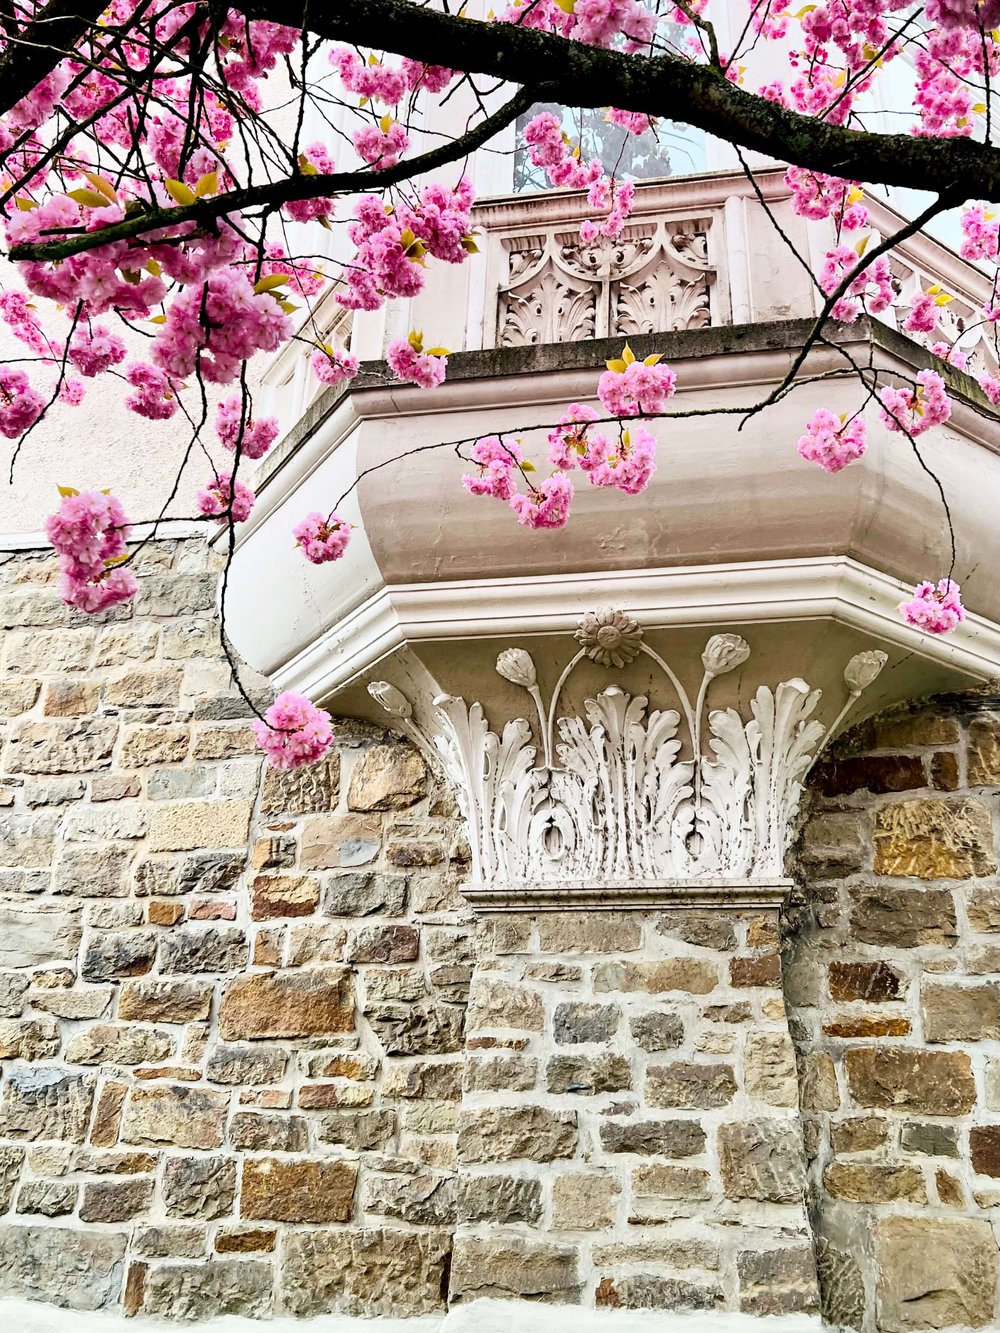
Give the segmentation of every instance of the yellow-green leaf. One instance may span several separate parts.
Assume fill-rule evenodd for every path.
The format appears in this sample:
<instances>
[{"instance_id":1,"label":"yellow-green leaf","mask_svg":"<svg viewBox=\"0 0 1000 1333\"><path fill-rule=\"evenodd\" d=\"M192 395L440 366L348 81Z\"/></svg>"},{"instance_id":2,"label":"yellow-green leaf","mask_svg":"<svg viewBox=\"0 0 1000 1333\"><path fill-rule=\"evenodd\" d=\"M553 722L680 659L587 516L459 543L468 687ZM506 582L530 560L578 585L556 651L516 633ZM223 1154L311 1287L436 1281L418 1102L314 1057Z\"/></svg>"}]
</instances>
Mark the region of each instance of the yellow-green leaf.
<instances>
[{"instance_id":1,"label":"yellow-green leaf","mask_svg":"<svg viewBox=\"0 0 1000 1333\"><path fill-rule=\"evenodd\" d=\"M652 354L644 359L644 365L649 366L654 366L659 363L662 358L662 354Z\"/></svg>"},{"instance_id":2,"label":"yellow-green leaf","mask_svg":"<svg viewBox=\"0 0 1000 1333\"><path fill-rule=\"evenodd\" d=\"M575 0L556 0L556 3L562 11L568 14L573 14L575 9Z\"/></svg>"},{"instance_id":3,"label":"yellow-green leaf","mask_svg":"<svg viewBox=\"0 0 1000 1333\"><path fill-rule=\"evenodd\" d=\"M608 359L606 363L607 368L613 372L621 374L625 372L627 365L625 361L621 359Z\"/></svg>"},{"instance_id":4,"label":"yellow-green leaf","mask_svg":"<svg viewBox=\"0 0 1000 1333\"><path fill-rule=\"evenodd\" d=\"M194 191L196 198L202 198L214 195L218 189L218 172L214 170L205 173L201 176L196 185Z\"/></svg>"},{"instance_id":5,"label":"yellow-green leaf","mask_svg":"<svg viewBox=\"0 0 1000 1333\"><path fill-rule=\"evenodd\" d=\"M166 321L166 314L158 314L158 315L151 317L149 321L155 324L164 324Z\"/></svg>"},{"instance_id":6,"label":"yellow-green leaf","mask_svg":"<svg viewBox=\"0 0 1000 1333\"><path fill-rule=\"evenodd\" d=\"M259 279L255 284L253 289L256 294L269 292L288 283L290 275L279 273L265 276Z\"/></svg>"},{"instance_id":7,"label":"yellow-green leaf","mask_svg":"<svg viewBox=\"0 0 1000 1333\"><path fill-rule=\"evenodd\" d=\"M527 460L524 460L520 465L522 471L526 473L531 473L537 471L536 466Z\"/></svg>"},{"instance_id":8,"label":"yellow-green leaf","mask_svg":"<svg viewBox=\"0 0 1000 1333\"><path fill-rule=\"evenodd\" d=\"M864 198L864 190L857 186L851 188L848 194L847 199L848 204L858 203L857 202Z\"/></svg>"},{"instance_id":9,"label":"yellow-green leaf","mask_svg":"<svg viewBox=\"0 0 1000 1333\"><path fill-rule=\"evenodd\" d=\"M191 188L181 181L166 177L164 184L168 193L179 205L186 206L195 202L195 195Z\"/></svg>"},{"instance_id":10,"label":"yellow-green leaf","mask_svg":"<svg viewBox=\"0 0 1000 1333\"><path fill-rule=\"evenodd\" d=\"M434 356L447 356L451 354L448 349L443 347L436 347L428 349L427 354Z\"/></svg>"},{"instance_id":11,"label":"yellow-green leaf","mask_svg":"<svg viewBox=\"0 0 1000 1333\"><path fill-rule=\"evenodd\" d=\"M954 298L953 296L947 293L942 293L935 298L935 305L941 307L946 305L951 302Z\"/></svg>"},{"instance_id":12,"label":"yellow-green leaf","mask_svg":"<svg viewBox=\"0 0 1000 1333\"><path fill-rule=\"evenodd\" d=\"M387 113L380 118L379 123L380 130L385 134L387 134L393 123L393 117Z\"/></svg>"},{"instance_id":13,"label":"yellow-green leaf","mask_svg":"<svg viewBox=\"0 0 1000 1333\"><path fill-rule=\"evenodd\" d=\"M295 313L300 307L289 301L275 296L277 303L284 313L289 314Z\"/></svg>"},{"instance_id":14,"label":"yellow-green leaf","mask_svg":"<svg viewBox=\"0 0 1000 1333\"><path fill-rule=\"evenodd\" d=\"M111 182L106 178L96 173L84 172L84 177L91 184L95 190L102 195L110 202L114 203L118 202L117 192Z\"/></svg>"},{"instance_id":15,"label":"yellow-green leaf","mask_svg":"<svg viewBox=\"0 0 1000 1333\"><path fill-rule=\"evenodd\" d=\"M864 254L866 249L871 239L870 234L855 243L854 248L860 259Z\"/></svg>"},{"instance_id":16,"label":"yellow-green leaf","mask_svg":"<svg viewBox=\"0 0 1000 1333\"><path fill-rule=\"evenodd\" d=\"M462 238L461 244L468 254L476 254L480 253L479 248L474 239L470 236L466 236Z\"/></svg>"},{"instance_id":17,"label":"yellow-green leaf","mask_svg":"<svg viewBox=\"0 0 1000 1333\"><path fill-rule=\"evenodd\" d=\"M65 497L75 496L79 494L78 489L72 487L57 485L57 489L60 496Z\"/></svg>"},{"instance_id":18,"label":"yellow-green leaf","mask_svg":"<svg viewBox=\"0 0 1000 1333\"><path fill-rule=\"evenodd\" d=\"M423 351L423 337L422 333L415 330L411 330L407 338L408 343L418 355Z\"/></svg>"},{"instance_id":19,"label":"yellow-green leaf","mask_svg":"<svg viewBox=\"0 0 1000 1333\"><path fill-rule=\"evenodd\" d=\"M22 196L15 196L15 203L18 209L25 212L35 210L39 205L34 201Z\"/></svg>"},{"instance_id":20,"label":"yellow-green leaf","mask_svg":"<svg viewBox=\"0 0 1000 1333\"><path fill-rule=\"evenodd\" d=\"M627 341L623 350L622 358L627 366L635 362L635 357Z\"/></svg>"},{"instance_id":21,"label":"yellow-green leaf","mask_svg":"<svg viewBox=\"0 0 1000 1333\"><path fill-rule=\"evenodd\" d=\"M145 265L146 271L153 276L159 276L162 271L161 265L155 259L150 258Z\"/></svg>"},{"instance_id":22,"label":"yellow-green leaf","mask_svg":"<svg viewBox=\"0 0 1000 1333\"><path fill-rule=\"evenodd\" d=\"M107 207L108 201L105 196L96 191L80 188L68 192L68 197L84 207L93 208Z\"/></svg>"}]
</instances>

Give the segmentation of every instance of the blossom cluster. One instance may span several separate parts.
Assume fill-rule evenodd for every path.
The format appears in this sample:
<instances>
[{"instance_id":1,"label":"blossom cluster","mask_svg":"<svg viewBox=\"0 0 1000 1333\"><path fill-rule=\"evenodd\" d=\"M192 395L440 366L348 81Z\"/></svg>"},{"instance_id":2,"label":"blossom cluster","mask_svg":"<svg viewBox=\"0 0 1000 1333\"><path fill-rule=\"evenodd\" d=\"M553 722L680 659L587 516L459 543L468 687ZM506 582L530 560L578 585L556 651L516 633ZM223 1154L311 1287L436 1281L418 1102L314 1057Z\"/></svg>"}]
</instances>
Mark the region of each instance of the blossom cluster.
<instances>
[{"instance_id":1,"label":"blossom cluster","mask_svg":"<svg viewBox=\"0 0 1000 1333\"><path fill-rule=\"evenodd\" d=\"M62 600L80 610L93 614L133 597L138 587L135 576L121 564L127 556L128 519L119 500L107 492L90 491L81 493L71 488L62 488L62 500L58 511L46 520L46 534L60 558Z\"/></svg>"},{"instance_id":2,"label":"blossom cluster","mask_svg":"<svg viewBox=\"0 0 1000 1333\"><path fill-rule=\"evenodd\" d=\"M331 716L302 695L284 691L266 711L263 718L252 723L256 741L266 754L272 766L279 769L293 769L315 763L326 753L333 741Z\"/></svg>"}]
</instances>

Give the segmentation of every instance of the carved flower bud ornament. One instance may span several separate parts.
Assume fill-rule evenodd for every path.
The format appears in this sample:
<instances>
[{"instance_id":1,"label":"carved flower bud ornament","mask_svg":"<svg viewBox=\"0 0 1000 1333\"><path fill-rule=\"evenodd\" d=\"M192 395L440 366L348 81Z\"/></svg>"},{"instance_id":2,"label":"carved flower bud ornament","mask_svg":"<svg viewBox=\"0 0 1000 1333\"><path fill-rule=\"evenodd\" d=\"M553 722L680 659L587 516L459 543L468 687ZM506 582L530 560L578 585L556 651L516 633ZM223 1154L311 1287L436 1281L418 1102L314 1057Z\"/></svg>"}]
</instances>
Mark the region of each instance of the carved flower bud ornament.
<instances>
[{"instance_id":1,"label":"carved flower bud ornament","mask_svg":"<svg viewBox=\"0 0 1000 1333\"><path fill-rule=\"evenodd\" d=\"M740 636L733 633L714 634L708 641L702 655L703 666L707 674L712 677L727 673L746 661L750 654L750 645Z\"/></svg>"},{"instance_id":2,"label":"carved flower bud ornament","mask_svg":"<svg viewBox=\"0 0 1000 1333\"><path fill-rule=\"evenodd\" d=\"M407 719L412 716L412 706L402 692L390 683L385 681L377 681L369 684L368 689L369 694L381 705L386 712L399 718Z\"/></svg>"},{"instance_id":3,"label":"carved flower bud ornament","mask_svg":"<svg viewBox=\"0 0 1000 1333\"><path fill-rule=\"evenodd\" d=\"M872 683L880 673L888 660L888 655L882 650L869 650L860 652L851 658L844 671L845 685L852 695L858 695Z\"/></svg>"},{"instance_id":4,"label":"carved flower bud ornament","mask_svg":"<svg viewBox=\"0 0 1000 1333\"><path fill-rule=\"evenodd\" d=\"M532 658L525 650L518 648L511 648L499 653L496 664L496 670L503 678L516 685L529 689L536 684L536 671Z\"/></svg>"},{"instance_id":5,"label":"carved flower bud ornament","mask_svg":"<svg viewBox=\"0 0 1000 1333\"><path fill-rule=\"evenodd\" d=\"M587 657L599 665L620 668L630 663L638 656L641 649L642 631L638 624L623 612L606 609L585 615L575 635Z\"/></svg>"}]
</instances>

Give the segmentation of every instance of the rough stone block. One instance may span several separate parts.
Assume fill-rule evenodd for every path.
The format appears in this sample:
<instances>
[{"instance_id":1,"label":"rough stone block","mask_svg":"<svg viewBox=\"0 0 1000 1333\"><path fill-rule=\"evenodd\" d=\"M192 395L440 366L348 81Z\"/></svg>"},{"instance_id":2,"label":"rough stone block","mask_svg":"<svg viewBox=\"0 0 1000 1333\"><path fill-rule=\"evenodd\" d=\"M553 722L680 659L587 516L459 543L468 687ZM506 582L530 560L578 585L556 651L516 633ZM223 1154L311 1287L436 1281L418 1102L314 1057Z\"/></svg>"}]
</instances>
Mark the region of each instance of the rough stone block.
<instances>
[{"instance_id":1,"label":"rough stone block","mask_svg":"<svg viewBox=\"0 0 1000 1333\"><path fill-rule=\"evenodd\" d=\"M787 1122L760 1120L747 1122L721 1125L718 1131L718 1151L725 1195L731 1199L752 1199L781 1203L797 1202L802 1198L805 1185L803 1150L797 1126Z\"/></svg>"},{"instance_id":2,"label":"rough stone block","mask_svg":"<svg viewBox=\"0 0 1000 1333\"><path fill-rule=\"evenodd\" d=\"M451 1271L450 1294L452 1299L525 1299L553 1301L575 1301L579 1294L580 1279L577 1267L576 1248L512 1237L488 1238L461 1236L456 1239Z\"/></svg>"},{"instance_id":3,"label":"rough stone block","mask_svg":"<svg viewBox=\"0 0 1000 1333\"><path fill-rule=\"evenodd\" d=\"M614 1036L621 1021L621 1010L617 1005L564 1002L556 1006L553 1023L553 1033L555 1042L562 1045L609 1042Z\"/></svg>"},{"instance_id":4,"label":"rough stone block","mask_svg":"<svg viewBox=\"0 0 1000 1333\"><path fill-rule=\"evenodd\" d=\"M706 1137L700 1123L692 1120L652 1120L625 1122L607 1120L600 1123L600 1141L604 1152L637 1154L677 1159L699 1154L704 1150Z\"/></svg>"},{"instance_id":5,"label":"rough stone block","mask_svg":"<svg viewBox=\"0 0 1000 1333\"><path fill-rule=\"evenodd\" d=\"M152 1178L141 1178L88 1182L84 1184L79 1216L83 1222L113 1223L127 1221L148 1211L153 1201L154 1184Z\"/></svg>"},{"instance_id":6,"label":"rough stone block","mask_svg":"<svg viewBox=\"0 0 1000 1333\"><path fill-rule=\"evenodd\" d=\"M375 745L364 754L353 770L348 793L348 805L351 810L361 812L406 809L427 794L427 770L421 757L412 747L405 745Z\"/></svg>"},{"instance_id":7,"label":"rough stone block","mask_svg":"<svg viewBox=\"0 0 1000 1333\"><path fill-rule=\"evenodd\" d=\"M164 979L156 977L127 981L122 984L118 1004L119 1019L157 1023L182 1024L207 1019L210 1011L213 987L211 982L186 979Z\"/></svg>"},{"instance_id":8,"label":"rough stone block","mask_svg":"<svg viewBox=\"0 0 1000 1333\"><path fill-rule=\"evenodd\" d=\"M957 938L956 912L952 894L949 890L915 889L879 885L851 887L849 891L852 902L850 925L852 936L863 943L908 948L929 944L952 945Z\"/></svg>"},{"instance_id":9,"label":"rough stone block","mask_svg":"<svg viewBox=\"0 0 1000 1333\"><path fill-rule=\"evenodd\" d=\"M322 967L303 972L253 974L235 979L227 988L219 1014L220 1034L227 1041L326 1036L353 1030L354 998L348 968Z\"/></svg>"},{"instance_id":10,"label":"rough stone block","mask_svg":"<svg viewBox=\"0 0 1000 1333\"><path fill-rule=\"evenodd\" d=\"M115 1306L121 1289L127 1237L122 1233L73 1230L65 1227L8 1225L0 1228L0 1292L9 1297L45 1301L64 1308L82 1311L101 1310Z\"/></svg>"},{"instance_id":11,"label":"rough stone block","mask_svg":"<svg viewBox=\"0 0 1000 1333\"><path fill-rule=\"evenodd\" d=\"M280 1281L283 1306L292 1317L305 1318L330 1311L355 1316L387 1316L396 1318L437 1313L443 1311L451 1244L447 1231L362 1230L330 1229L287 1233L284 1245L284 1261Z\"/></svg>"},{"instance_id":12,"label":"rough stone block","mask_svg":"<svg viewBox=\"0 0 1000 1333\"><path fill-rule=\"evenodd\" d=\"M241 847L247 844L252 807L249 801L228 801L206 802L189 801L174 803L160 803L151 809L147 849L152 852L161 851L183 851L207 848Z\"/></svg>"},{"instance_id":13,"label":"rough stone block","mask_svg":"<svg viewBox=\"0 0 1000 1333\"><path fill-rule=\"evenodd\" d=\"M862 1001L872 1003L881 1003L902 998L906 989L906 978L899 970L883 960L856 962L832 962L829 967L829 984L830 996L834 1001L847 1002Z\"/></svg>"},{"instance_id":14,"label":"rough stone block","mask_svg":"<svg viewBox=\"0 0 1000 1333\"><path fill-rule=\"evenodd\" d=\"M228 1094L180 1085L157 1085L146 1087L135 1087L130 1090L124 1113L121 1136L123 1142L138 1144L162 1144L196 1149L217 1148L222 1144L225 1120L229 1102Z\"/></svg>"},{"instance_id":15,"label":"rough stone block","mask_svg":"<svg viewBox=\"0 0 1000 1333\"><path fill-rule=\"evenodd\" d=\"M876 1306L879 1327L887 1333L911 1333L925 1329L942 1329L956 1324L974 1328L994 1326L998 1260L997 1243L989 1222L964 1219L889 1217L877 1221L874 1234L877 1271Z\"/></svg>"},{"instance_id":16,"label":"rough stone block","mask_svg":"<svg viewBox=\"0 0 1000 1333\"><path fill-rule=\"evenodd\" d=\"M143 1315L167 1317L173 1320L204 1321L227 1315L236 1315L248 1318L266 1318L272 1311L273 1270L269 1263L260 1261L212 1260L201 1264L172 1264L152 1269L146 1279L142 1310Z\"/></svg>"},{"instance_id":17,"label":"rough stone block","mask_svg":"<svg viewBox=\"0 0 1000 1333\"><path fill-rule=\"evenodd\" d=\"M0 967L24 969L75 958L82 934L80 906L65 906L34 902L26 904L0 902Z\"/></svg>"},{"instance_id":18,"label":"rough stone block","mask_svg":"<svg viewBox=\"0 0 1000 1333\"><path fill-rule=\"evenodd\" d=\"M456 1179L456 1220L460 1223L486 1222L500 1224L523 1222L533 1226L539 1221L542 1211L542 1194L541 1183L538 1179L476 1173Z\"/></svg>"},{"instance_id":19,"label":"rough stone block","mask_svg":"<svg viewBox=\"0 0 1000 1333\"><path fill-rule=\"evenodd\" d=\"M961 879L994 873L997 868L990 812L982 802L970 798L961 800L916 799L881 807L877 813L874 835L876 845L875 872L882 875L913 876L924 879Z\"/></svg>"},{"instance_id":20,"label":"rough stone block","mask_svg":"<svg viewBox=\"0 0 1000 1333\"><path fill-rule=\"evenodd\" d=\"M329 880L324 890L323 909L327 915L335 917L355 917L379 914L397 918L406 912L407 884L404 876L375 873L358 873L338 876ZM303 843L303 866L307 865Z\"/></svg>"},{"instance_id":21,"label":"rough stone block","mask_svg":"<svg viewBox=\"0 0 1000 1333\"><path fill-rule=\"evenodd\" d=\"M794 1048L786 1032L752 1032L747 1035L744 1051L744 1081L747 1093L758 1100L774 1106L795 1107L800 1101Z\"/></svg>"},{"instance_id":22,"label":"rough stone block","mask_svg":"<svg viewBox=\"0 0 1000 1333\"><path fill-rule=\"evenodd\" d=\"M243 929L233 926L204 927L192 926L172 931L162 939L160 950L160 970L166 974L228 973L245 967L248 956L248 944Z\"/></svg>"},{"instance_id":23,"label":"rough stone block","mask_svg":"<svg viewBox=\"0 0 1000 1333\"><path fill-rule=\"evenodd\" d=\"M577 1120L575 1112L566 1110L557 1111L537 1106L496 1106L464 1109L461 1116L458 1141L459 1161L482 1163L523 1159L541 1162L572 1156L577 1143Z\"/></svg>"},{"instance_id":24,"label":"rough stone block","mask_svg":"<svg viewBox=\"0 0 1000 1333\"><path fill-rule=\"evenodd\" d=\"M627 1090L632 1087L632 1071L630 1062L625 1056L608 1052L593 1057L580 1055L558 1055L549 1059L546 1070L546 1086L549 1093L587 1096Z\"/></svg>"},{"instance_id":25,"label":"rough stone block","mask_svg":"<svg viewBox=\"0 0 1000 1333\"><path fill-rule=\"evenodd\" d=\"M308 916L314 913L319 903L319 884L309 876L289 875L256 876L250 883L251 918L256 921L280 918Z\"/></svg>"},{"instance_id":26,"label":"rough stone block","mask_svg":"<svg viewBox=\"0 0 1000 1333\"><path fill-rule=\"evenodd\" d=\"M628 913L558 913L541 913L537 919L540 950L547 954L627 953L640 947L642 940L641 923Z\"/></svg>"},{"instance_id":27,"label":"rough stone block","mask_svg":"<svg viewBox=\"0 0 1000 1333\"><path fill-rule=\"evenodd\" d=\"M711 963L701 959L680 957L672 959L644 962L617 962L598 965L594 971L593 984L595 992L625 991L655 994L673 991L695 994L707 994L719 984L718 969Z\"/></svg>"},{"instance_id":28,"label":"rough stone block","mask_svg":"<svg viewBox=\"0 0 1000 1333\"><path fill-rule=\"evenodd\" d=\"M980 1041L1000 1038L1000 986L993 984L967 986L939 985L925 982L920 990L925 1040L929 1042Z\"/></svg>"},{"instance_id":29,"label":"rough stone block","mask_svg":"<svg viewBox=\"0 0 1000 1333\"><path fill-rule=\"evenodd\" d=\"M855 1048L845 1052L844 1063L851 1094L859 1106L893 1109L933 1115L950 1116L968 1113L976 1104L976 1091L969 1056L963 1052L935 1052L903 1047Z\"/></svg>"},{"instance_id":30,"label":"rough stone block","mask_svg":"<svg viewBox=\"0 0 1000 1333\"><path fill-rule=\"evenodd\" d=\"M825 1169L823 1180L825 1190L831 1198L847 1200L856 1203L887 1203L901 1201L924 1204L928 1201L922 1173L915 1168L874 1163L851 1163L835 1162Z\"/></svg>"},{"instance_id":31,"label":"rough stone block","mask_svg":"<svg viewBox=\"0 0 1000 1333\"><path fill-rule=\"evenodd\" d=\"M677 1062L667 1065L648 1067L646 1084L646 1101L649 1106L659 1108L712 1109L727 1105L736 1094L736 1081L733 1067L723 1064L699 1064L687 1062Z\"/></svg>"},{"instance_id":32,"label":"rough stone block","mask_svg":"<svg viewBox=\"0 0 1000 1333\"><path fill-rule=\"evenodd\" d=\"M261 802L261 813L265 815L283 814L300 815L326 812L336 808L339 798L340 772L340 756L335 750L318 763L295 770L280 770L270 767L265 770L264 786Z\"/></svg>"},{"instance_id":33,"label":"rough stone block","mask_svg":"<svg viewBox=\"0 0 1000 1333\"><path fill-rule=\"evenodd\" d=\"M234 1160L221 1157L184 1156L168 1156L164 1168L162 1187L163 1202L168 1214L177 1217L213 1220L232 1215L236 1185L236 1164Z\"/></svg>"},{"instance_id":34,"label":"rough stone block","mask_svg":"<svg viewBox=\"0 0 1000 1333\"><path fill-rule=\"evenodd\" d=\"M23 1068L14 1067L8 1073L0 1095L0 1137L22 1140L57 1140L67 1143L83 1143L94 1099L95 1080L92 1075L76 1075L54 1066L31 1066Z\"/></svg>"}]
</instances>

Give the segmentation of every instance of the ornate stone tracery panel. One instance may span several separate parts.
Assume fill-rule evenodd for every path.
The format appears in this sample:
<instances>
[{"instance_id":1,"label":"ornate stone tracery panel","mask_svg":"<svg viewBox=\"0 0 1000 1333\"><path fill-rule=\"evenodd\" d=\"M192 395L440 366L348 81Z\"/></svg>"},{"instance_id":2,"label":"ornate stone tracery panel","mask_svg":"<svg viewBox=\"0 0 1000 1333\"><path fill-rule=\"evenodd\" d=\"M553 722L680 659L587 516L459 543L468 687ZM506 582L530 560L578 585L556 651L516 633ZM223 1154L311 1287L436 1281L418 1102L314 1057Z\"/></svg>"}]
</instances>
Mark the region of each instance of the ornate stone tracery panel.
<instances>
[{"instance_id":1,"label":"ornate stone tracery panel","mask_svg":"<svg viewBox=\"0 0 1000 1333\"><path fill-rule=\"evenodd\" d=\"M424 750L434 749L454 785L467 824L472 857L471 899L489 902L497 887L534 892L536 903L545 898L544 886L580 886L584 902L590 890L630 886L641 906L641 885L776 882L782 880L784 855L806 775L818 750L888 660L880 650L855 654L844 671L847 700L829 730L812 716L822 694L798 678L755 689L746 719L735 708L709 709L712 681L748 661L751 646L737 634L712 634L702 654L703 676L694 702L669 663L643 640L642 629L623 613L609 610L586 616L575 634L579 644L546 701L540 689L534 661L524 648L508 648L497 659L497 672L529 695L532 716L512 719L498 732L491 729L481 704L442 694L434 700L438 731L429 738L415 725L410 701L388 682L374 682L368 690ZM585 658L607 668L624 668L644 653L663 675L675 706L651 707L649 698L610 684L576 711L559 712L568 678Z\"/></svg>"},{"instance_id":2,"label":"ornate stone tracery panel","mask_svg":"<svg viewBox=\"0 0 1000 1333\"><path fill-rule=\"evenodd\" d=\"M705 327L711 323L710 295L716 272L709 259L710 217L691 220L644 222L626 231L622 238L583 245L577 231L553 230L544 234L504 239L509 268L507 280L499 291L496 342L499 347Z\"/></svg>"}]
</instances>

